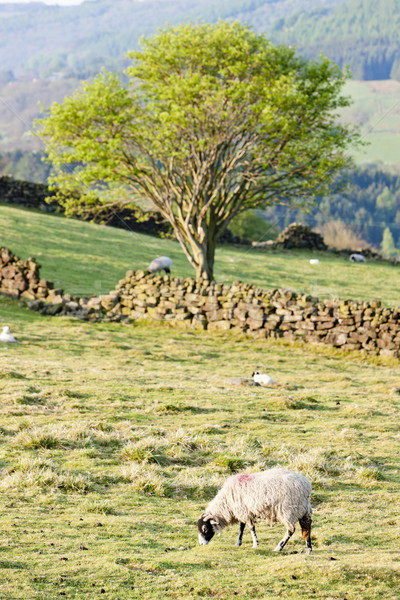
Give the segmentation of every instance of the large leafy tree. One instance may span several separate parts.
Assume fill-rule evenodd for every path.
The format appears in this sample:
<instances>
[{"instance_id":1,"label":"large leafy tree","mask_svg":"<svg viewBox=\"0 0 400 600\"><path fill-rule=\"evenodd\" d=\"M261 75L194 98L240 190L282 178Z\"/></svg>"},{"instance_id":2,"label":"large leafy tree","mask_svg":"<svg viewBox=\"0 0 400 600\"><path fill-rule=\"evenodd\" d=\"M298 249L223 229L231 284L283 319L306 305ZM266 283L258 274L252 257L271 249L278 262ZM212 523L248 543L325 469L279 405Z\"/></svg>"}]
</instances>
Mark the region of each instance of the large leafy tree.
<instances>
[{"instance_id":1,"label":"large leafy tree","mask_svg":"<svg viewBox=\"0 0 400 600\"><path fill-rule=\"evenodd\" d=\"M103 72L90 83L86 83L62 104L52 104L47 118L41 121L41 134L48 140L47 155L58 170L53 180L68 211L83 203L109 202L116 197L140 197L151 202L171 224L180 243L198 278L213 279L216 241L233 218L241 212L284 200L304 204L325 193L333 184L337 170L350 163L346 151L357 139L357 133L337 122L337 109L350 103L341 93L345 78L339 68L325 59L309 61L297 56L294 49L283 46L275 47L265 37L238 23L220 21L216 24L184 25L169 28L142 42L142 50L129 53L133 65L127 69L130 85L123 85L117 75Z\"/></svg>"}]
</instances>

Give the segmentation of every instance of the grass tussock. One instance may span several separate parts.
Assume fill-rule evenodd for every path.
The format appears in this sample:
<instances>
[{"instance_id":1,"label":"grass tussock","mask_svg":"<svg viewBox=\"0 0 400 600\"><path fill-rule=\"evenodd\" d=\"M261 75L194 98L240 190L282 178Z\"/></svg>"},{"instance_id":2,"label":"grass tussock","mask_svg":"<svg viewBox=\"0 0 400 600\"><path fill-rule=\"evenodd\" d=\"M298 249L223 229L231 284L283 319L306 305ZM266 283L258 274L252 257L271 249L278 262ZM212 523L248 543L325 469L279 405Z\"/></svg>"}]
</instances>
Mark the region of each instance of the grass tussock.
<instances>
[{"instance_id":1,"label":"grass tussock","mask_svg":"<svg viewBox=\"0 0 400 600\"><path fill-rule=\"evenodd\" d=\"M22 380L27 379L25 378L27 377L20 373L10 370L1 370L0 368L0 379L9 379Z\"/></svg>"},{"instance_id":2,"label":"grass tussock","mask_svg":"<svg viewBox=\"0 0 400 600\"><path fill-rule=\"evenodd\" d=\"M44 398L36 394L24 394L16 399L16 403L22 405L32 406L39 405L46 405L48 401Z\"/></svg>"},{"instance_id":3,"label":"grass tussock","mask_svg":"<svg viewBox=\"0 0 400 600\"><path fill-rule=\"evenodd\" d=\"M124 478L131 483L132 490L146 495L155 496L162 496L166 495L166 482L165 478L156 464L144 464L133 462L123 468L122 473Z\"/></svg>"},{"instance_id":4,"label":"grass tussock","mask_svg":"<svg viewBox=\"0 0 400 600\"><path fill-rule=\"evenodd\" d=\"M93 482L90 474L86 473L82 473L62 468L57 465L51 460L40 458L23 456L11 466L3 470L0 477L0 490L5 491L13 489L26 490L45 489L49 491L61 490L65 492L78 493L87 493L93 486Z\"/></svg>"},{"instance_id":5,"label":"grass tussock","mask_svg":"<svg viewBox=\"0 0 400 600\"><path fill-rule=\"evenodd\" d=\"M57 433L51 431L51 427L30 427L25 429L16 436L14 440L15 445L23 448L32 449L44 449L61 448L66 445L66 441Z\"/></svg>"},{"instance_id":6,"label":"grass tussock","mask_svg":"<svg viewBox=\"0 0 400 600\"><path fill-rule=\"evenodd\" d=\"M93 445L107 447L121 444L121 436L119 432L114 430L111 425L100 422L79 422L71 424L50 424L42 426L30 426L27 422L23 422L23 428L14 439L14 444L25 448L36 449L44 449L74 447L79 447L83 448L93 446Z\"/></svg>"},{"instance_id":7,"label":"grass tussock","mask_svg":"<svg viewBox=\"0 0 400 600\"><path fill-rule=\"evenodd\" d=\"M106 500L97 498L87 498L81 505L82 510L87 513L101 514L106 515L110 515L115 514L115 509L111 501L107 499Z\"/></svg>"}]
</instances>

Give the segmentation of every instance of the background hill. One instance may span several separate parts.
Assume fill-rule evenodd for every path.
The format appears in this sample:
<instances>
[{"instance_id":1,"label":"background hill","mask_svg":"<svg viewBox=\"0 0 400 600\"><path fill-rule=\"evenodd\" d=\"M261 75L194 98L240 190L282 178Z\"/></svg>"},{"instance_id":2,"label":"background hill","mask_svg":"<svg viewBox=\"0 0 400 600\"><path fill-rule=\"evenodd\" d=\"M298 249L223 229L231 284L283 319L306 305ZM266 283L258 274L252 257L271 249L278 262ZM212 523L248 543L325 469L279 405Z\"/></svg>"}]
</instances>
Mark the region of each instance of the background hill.
<instances>
[{"instance_id":1,"label":"background hill","mask_svg":"<svg viewBox=\"0 0 400 600\"><path fill-rule=\"evenodd\" d=\"M308 57L315 57L322 53L337 63L341 68L350 67L353 78L363 80L400 79L400 46L398 34L400 22L400 0L348 0L330 7L320 6L310 11L299 11L288 17L276 20L270 31L271 40L277 42L296 45L300 52Z\"/></svg>"},{"instance_id":2,"label":"background hill","mask_svg":"<svg viewBox=\"0 0 400 600\"><path fill-rule=\"evenodd\" d=\"M346 89L354 104L339 114L341 120L360 126L362 137L370 144L354 155L357 163L363 166L361 175L349 174L352 184L348 197L323 198L311 216L277 207L265 213L281 228L296 219L323 226L328 219L340 220L369 242L379 246L385 227L390 227L396 241L399 236L400 197L398 193L397 174L400 170L400 82L399 60L400 44L396 34L400 17L400 0L230 0L89 0L75 7L47 6L40 3L0 5L0 171L18 178L44 182L49 174L49 166L42 162L44 145L40 138L32 134L32 123L41 113L41 105L46 107L72 93L83 79L92 77L103 66L121 71L127 63L125 57L126 50L137 47L140 35L149 35L166 24L199 19L213 23L220 18L240 20L267 34L274 42L294 44L305 56L316 57L322 52L342 66L349 64L356 79L348 82ZM379 195L390 193L390 207L384 211L379 208ZM370 167L373 171L369 177L364 176Z\"/></svg>"},{"instance_id":3,"label":"background hill","mask_svg":"<svg viewBox=\"0 0 400 600\"><path fill-rule=\"evenodd\" d=\"M136 48L141 35L149 35L167 23L201 20L213 22L219 19L238 19L252 24L260 31L267 31L277 19L285 19L298 10L310 11L321 5L322 1L314 0L150 0L144 2L138 0L93 0L71 7L46 6L40 3L0 5L0 70L11 70L16 75L46 76L55 71L63 70L64 74L84 76L98 71L101 66L118 67L123 63L125 51ZM340 0L325 0L321 6L329 8L335 6Z\"/></svg>"},{"instance_id":4,"label":"background hill","mask_svg":"<svg viewBox=\"0 0 400 600\"><path fill-rule=\"evenodd\" d=\"M125 52L137 47L140 36L151 34L167 23L202 20L212 23L219 19L237 19L253 26L258 32L266 32L274 42L293 44L307 57L318 57L321 52L343 67L350 65L353 78L363 80L400 79L400 43L398 37L400 18L400 0L179 0L91 0L74 7L46 6L40 3L0 5L0 70L3 74L11 71L15 77L26 76L44 77L56 72L68 76L84 77L97 72L101 66L119 68L123 65Z\"/></svg>"}]
</instances>

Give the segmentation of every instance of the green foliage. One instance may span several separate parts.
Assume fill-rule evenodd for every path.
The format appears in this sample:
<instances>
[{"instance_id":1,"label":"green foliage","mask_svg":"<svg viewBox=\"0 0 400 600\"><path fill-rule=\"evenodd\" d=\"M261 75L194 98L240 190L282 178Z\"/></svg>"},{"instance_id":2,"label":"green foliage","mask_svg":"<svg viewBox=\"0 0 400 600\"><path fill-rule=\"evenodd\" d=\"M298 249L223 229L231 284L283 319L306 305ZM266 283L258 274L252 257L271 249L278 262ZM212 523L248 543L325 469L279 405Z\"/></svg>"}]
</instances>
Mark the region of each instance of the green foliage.
<instances>
[{"instance_id":1,"label":"green foliage","mask_svg":"<svg viewBox=\"0 0 400 600\"><path fill-rule=\"evenodd\" d=\"M234 216L248 209L275 203L283 197L298 203L310 202L317 194L324 193L334 182L334 173L350 161L344 152L359 139L354 132L336 122L335 111L349 104L349 99L341 95L344 77L340 70L327 60L306 61L296 56L294 50L285 46L274 47L266 38L239 24L220 21L215 25L185 25L170 28L142 41L142 50L129 53L134 64L126 70L131 82L129 89L124 88L116 75L104 71L90 83L86 83L62 104L53 104L46 119L41 120L41 135L46 139L49 158L58 173L51 179L68 214L74 205L91 205L117 196L134 194L154 204L171 225L198 277L213 278L215 242Z\"/></svg>"},{"instance_id":2,"label":"green foliage","mask_svg":"<svg viewBox=\"0 0 400 600\"><path fill-rule=\"evenodd\" d=\"M232 233L240 237L240 238L254 241L258 241L271 239L275 239L279 232L276 226L268 222L260 215L255 211L248 211L242 213L233 219L229 227Z\"/></svg>"},{"instance_id":3,"label":"green foliage","mask_svg":"<svg viewBox=\"0 0 400 600\"><path fill-rule=\"evenodd\" d=\"M383 236L381 246L382 251L384 255L393 257L398 256L399 252L395 247L393 236L389 227L386 227L383 233Z\"/></svg>"},{"instance_id":4,"label":"green foliage","mask_svg":"<svg viewBox=\"0 0 400 600\"><path fill-rule=\"evenodd\" d=\"M392 212L396 205L396 199L394 195L386 185L383 190L377 197L376 202L376 209L382 213L384 217Z\"/></svg>"}]
</instances>

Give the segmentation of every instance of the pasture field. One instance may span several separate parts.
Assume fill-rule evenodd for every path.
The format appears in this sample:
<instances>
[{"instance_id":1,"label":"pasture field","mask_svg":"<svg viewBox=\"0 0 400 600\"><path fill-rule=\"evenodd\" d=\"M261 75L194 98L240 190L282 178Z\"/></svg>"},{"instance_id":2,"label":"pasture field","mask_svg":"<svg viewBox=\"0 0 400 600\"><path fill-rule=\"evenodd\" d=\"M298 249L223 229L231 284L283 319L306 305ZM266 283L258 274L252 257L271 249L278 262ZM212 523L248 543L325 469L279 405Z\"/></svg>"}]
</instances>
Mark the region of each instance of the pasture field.
<instances>
[{"instance_id":1,"label":"pasture field","mask_svg":"<svg viewBox=\"0 0 400 600\"><path fill-rule=\"evenodd\" d=\"M0 204L0 246L5 246L24 259L34 255L42 266L41 275L71 293L82 295L106 293L123 277L128 269L145 269L153 258L162 255L170 256L173 261L173 276L193 278L194 272L177 242L122 230L22 209ZM215 278L220 282L231 282L239 280L257 285L265 289L278 288L288 289L322 298L350 298L355 300L378 299L385 305L400 306L400 267L382 262L369 262L364 265L350 263L347 257L322 252L296 251L275 252L244 247L239 248L225 245L217 248ZM319 258L320 265L310 265L309 258Z\"/></svg>"},{"instance_id":2,"label":"pasture field","mask_svg":"<svg viewBox=\"0 0 400 600\"><path fill-rule=\"evenodd\" d=\"M359 355L274 341L262 342L237 337L186 331L163 326L82 323L68 318L46 318L19 306L17 301L0 297L0 321L11 323L22 343L0 347L0 597L4 600L96 599L229 598L253 599L280 598L337 600L398 599L400 515L399 396L393 389L399 384L398 361L367 360ZM221 483L234 471L258 470L278 464L303 472L313 482L313 555L305 556L303 539L297 530L281 555L272 551L283 534L283 526L258 525L260 547L254 551L247 529L242 548L235 547L236 527L227 529L206 547L197 544L196 520ZM272 374L278 384L276 388L230 386L229 377L249 376L255 366Z\"/></svg>"},{"instance_id":3,"label":"pasture field","mask_svg":"<svg viewBox=\"0 0 400 600\"><path fill-rule=\"evenodd\" d=\"M341 120L346 123L359 126L361 135L368 145L361 149L351 152L358 165L369 162L378 163L386 163L393 165L399 165L399 149L400 107L399 99L400 83L394 80L366 81L348 80L344 88L344 93L350 97L352 101L351 105L340 110Z\"/></svg>"},{"instance_id":4,"label":"pasture field","mask_svg":"<svg viewBox=\"0 0 400 600\"><path fill-rule=\"evenodd\" d=\"M67 318L45 317L24 307L18 301L0 296L0 325L9 324L21 343L0 346L0 600L39 600L72 599L147 600L203 598L242 599L399 600L400 560L398 549L400 534L399 361L276 340L257 341L228 334L214 334L150 324L87 323ZM43 276L74 292L108 291L128 268L143 268L155 254L171 254L179 276L191 274L175 243L2 206L0 242L22 257L42 253ZM235 547L236 527L227 529L207 546L198 546L196 520L223 481L234 472L259 470L279 464L307 475L313 484L313 553L308 557L298 530L280 555L272 551L283 535L283 527L258 524L259 549L253 549L246 529L242 548ZM224 247L219 250L217 278L225 280L241 279L259 284L264 276L268 286L298 289L311 283L309 253L265 254ZM398 302L397 268L382 264L366 264L348 274L353 266L336 257L321 254L326 280L325 293L342 271L336 290L369 299L373 289L386 302ZM271 374L278 384L273 388L231 386L230 377L249 377L256 367ZM359 277L368 267L369 281Z\"/></svg>"}]
</instances>

